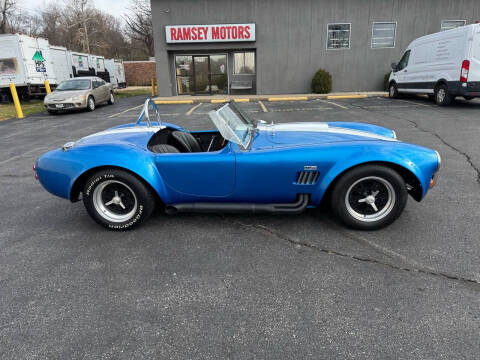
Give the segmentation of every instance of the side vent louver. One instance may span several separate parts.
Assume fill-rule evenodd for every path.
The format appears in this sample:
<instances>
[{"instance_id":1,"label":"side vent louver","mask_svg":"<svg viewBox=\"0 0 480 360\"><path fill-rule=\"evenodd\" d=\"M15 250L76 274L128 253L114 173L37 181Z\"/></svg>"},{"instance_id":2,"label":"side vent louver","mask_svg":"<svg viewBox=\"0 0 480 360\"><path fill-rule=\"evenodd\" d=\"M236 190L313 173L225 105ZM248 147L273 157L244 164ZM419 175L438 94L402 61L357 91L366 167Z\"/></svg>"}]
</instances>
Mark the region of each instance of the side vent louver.
<instances>
[{"instance_id":1,"label":"side vent louver","mask_svg":"<svg viewBox=\"0 0 480 360\"><path fill-rule=\"evenodd\" d=\"M315 185L318 180L319 176L319 172L317 171L302 171L298 173L298 176L296 180L296 184L299 185Z\"/></svg>"}]
</instances>

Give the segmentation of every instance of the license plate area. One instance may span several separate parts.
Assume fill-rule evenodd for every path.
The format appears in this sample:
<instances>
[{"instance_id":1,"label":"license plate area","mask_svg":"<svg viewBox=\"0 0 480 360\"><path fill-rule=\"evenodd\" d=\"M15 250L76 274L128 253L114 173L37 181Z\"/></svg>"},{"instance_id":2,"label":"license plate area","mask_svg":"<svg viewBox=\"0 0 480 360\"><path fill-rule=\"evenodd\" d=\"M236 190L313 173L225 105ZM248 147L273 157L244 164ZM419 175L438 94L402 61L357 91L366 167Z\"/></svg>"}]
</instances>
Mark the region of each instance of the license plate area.
<instances>
[{"instance_id":1,"label":"license plate area","mask_svg":"<svg viewBox=\"0 0 480 360\"><path fill-rule=\"evenodd\" d=\"M63 108L64 106L64 104L55 104L55 107L58 108Z\"/></svg>"}]
</instances>

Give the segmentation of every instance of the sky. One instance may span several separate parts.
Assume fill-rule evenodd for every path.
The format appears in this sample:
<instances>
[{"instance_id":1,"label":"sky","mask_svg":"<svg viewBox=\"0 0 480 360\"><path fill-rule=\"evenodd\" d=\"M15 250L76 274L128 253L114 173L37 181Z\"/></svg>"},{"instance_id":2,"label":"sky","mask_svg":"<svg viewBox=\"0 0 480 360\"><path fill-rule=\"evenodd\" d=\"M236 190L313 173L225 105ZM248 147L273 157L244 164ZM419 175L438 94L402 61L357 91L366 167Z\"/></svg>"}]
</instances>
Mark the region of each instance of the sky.
<instances>
[{"instance_id":1,"label":"sky","mask_svg":"<svg viewBox=\"0 0 480 360\"><path fill-rule=\"evenodd\" d=\"M126 8L130 2L130 0L91 0L94 5L99 9L112 15L119 17L124 13ZM45 5L51 2L57 2L62 3L62 0L20 0L19 3L20 8L26 8L28 12L33 12L44 9Z\"/></svg>"}]
</instances>

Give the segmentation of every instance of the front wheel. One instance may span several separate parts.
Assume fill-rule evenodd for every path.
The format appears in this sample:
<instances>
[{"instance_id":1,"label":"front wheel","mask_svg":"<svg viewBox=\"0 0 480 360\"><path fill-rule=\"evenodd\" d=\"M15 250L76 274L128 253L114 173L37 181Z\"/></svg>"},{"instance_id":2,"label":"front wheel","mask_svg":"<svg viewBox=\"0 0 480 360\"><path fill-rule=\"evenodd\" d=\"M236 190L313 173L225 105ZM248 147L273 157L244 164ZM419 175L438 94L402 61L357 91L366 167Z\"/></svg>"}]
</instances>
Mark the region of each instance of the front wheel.
<instances>
[{"instance_id":1,"label":"front wheel","mask_svg":"<svg viewBox=\"0 0 480 360\"><path fill-rule=\"evenodd\" d=\"M391 83L389 87L389 97L395 99L399 97L397 85L395 83Z\"/></svg>"},{"instance_id":2,"label":"front wheel","mask_svg":"<svg viewBox=\"0 0 480 360\"><path fill-rule=\"evenodd\" d=\"M112 91L110 94L110 96L108 102L109 105L113 105L115 101L114 95Z\"/></svg>"},{"instance_id":3,"label":"front wheel","mask_svg":"<svg viewBox=\"0 0 480 360\"><path fill-rule=\"evenodd\" d=\"M95 101L93 97L91 96L89 96L87 100L87 110L91 112L95 110Z\"/></svg>"},{"instance_id":4,"label":"front wheel","mask_svg":"<svg viewBox=\"0 0 480 360\"><path fill-rule=\"evenodd\" d=\"M96 173L86 182L83 193L83 200L85 208L91 217L99 224L111 230L128 230L136 226L149 217L154 208L155 200L151 192L143 182L135 176L127 172L115 169L107 169Z\"/></svg>"},{"instance_id":5,"label":"front wheel","mask_svg":"<svg viewBox=\"0 0 480 360\"><path fill-rule=\"evenodd\" d=\"M384 227L390 224L398 218L404 210L408 196L405 183L402 177L395 171L387 167L376 165L365 165L353 169L344 174L338 181L333 190L331 198L331 205L332 209L341 220L349 227L362 230L376 230Z\"/></svg>"}]
</instances>

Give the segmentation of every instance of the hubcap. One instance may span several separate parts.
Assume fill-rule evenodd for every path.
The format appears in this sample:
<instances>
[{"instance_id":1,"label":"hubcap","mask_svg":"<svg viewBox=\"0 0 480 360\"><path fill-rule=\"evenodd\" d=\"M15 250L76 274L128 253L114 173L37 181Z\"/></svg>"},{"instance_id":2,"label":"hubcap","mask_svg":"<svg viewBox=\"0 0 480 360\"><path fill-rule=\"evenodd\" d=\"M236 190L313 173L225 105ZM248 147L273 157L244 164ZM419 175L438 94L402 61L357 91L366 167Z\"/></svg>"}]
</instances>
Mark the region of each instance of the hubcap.
<instances>
[{"instance_id":1,"label":"hubcap","mask_svg":"<svg viewBox=\"0 0 480 360\"><path fill-rule=\"evenodd\" d=\"M130 187L122 182L115 180L108 180L96 187L93 194L93 203L96 210L104 219L113 222L123 222L129 220L135 213L137 209L137 200L135 194Z\"/></svg>"},{"instance_id":2,"label":"hubcap","mask_svg":"<svg viewBox=\"0 0 480 360\"><path fill-rule=\"evenodd\" d=\"M93 100L94 99L89 99L89 105L92 110L95 108L95 104Z\"/></svg>"},{"instance_id":3,"label":"hubcap","mask_svg":"<svg viewBox=\"0 0 480 360\"><path fill-rule=\"evenodd\" d=\"M113 94L110 94L110 99L111 103L114 103L114 98Z\"/></svg>"},{"instance_id":4,"label":"hubcap","mask_svg":"<svg viewBox=\"0 0 480 360\"><path fill-rule=\"evenodd\" d=\"M443 102L444 98L445 100L445 94L446 96L445 90L442 88L438 90L437 95L438 102Z\"/></svg>"},{"instance_id":5,"label":"hubcap","mask_svg":"<svg viewBox=\"0 0 480 360\"><path fill-rule=\"evenodd\" d=\"M393 85L390 87L390 97L393 97L395 94L395 89Z\"/></svg>"},{"instance_id":6,"label":"hubcap","mask_svg":"<svg viewBox=\"0 0 480 360\"><path fill-rule=\"evenodd\" d=\"M348 188L345 199L346 207L350 215L356 219L365 222L371 222L378 221L386 217L394 208L396 199L393 187L388 181L382 178L373 176L371 177L366 177L356 181Z\"/></svg>"}]
</instances>

